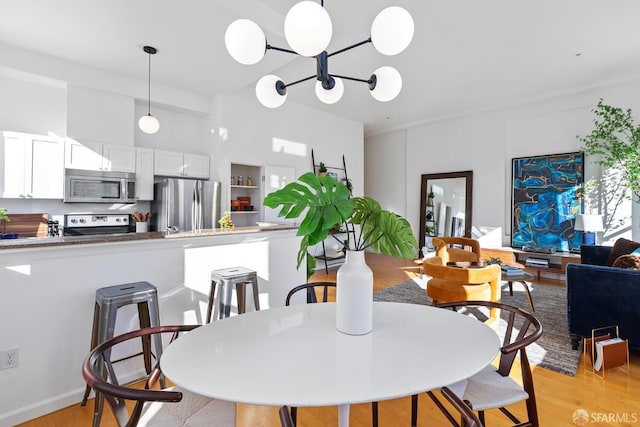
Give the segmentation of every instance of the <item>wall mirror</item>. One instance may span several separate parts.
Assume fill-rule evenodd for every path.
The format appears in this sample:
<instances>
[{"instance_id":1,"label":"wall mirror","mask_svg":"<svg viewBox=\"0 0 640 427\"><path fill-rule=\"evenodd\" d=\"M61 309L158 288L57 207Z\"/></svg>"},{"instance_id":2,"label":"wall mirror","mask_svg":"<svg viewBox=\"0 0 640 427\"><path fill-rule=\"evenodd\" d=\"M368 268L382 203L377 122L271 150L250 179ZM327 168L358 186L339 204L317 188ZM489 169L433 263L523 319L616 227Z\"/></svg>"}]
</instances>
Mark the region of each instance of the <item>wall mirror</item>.
<instances>
[{"instance_id":1,"label":"wall mirror","mask_svg":"<svg viewBox=\"0 0 640 427\"><path fill-rule=\"evenodd\" d=\"M420 227L419 239L418 243L421 250L421 255L424 256L422 248L432 249L432 238L440 236L471 237L472 215L472 201L473 171L461 171L457 172L426 174L421 175Z\"/></svg>"}]
</instances>

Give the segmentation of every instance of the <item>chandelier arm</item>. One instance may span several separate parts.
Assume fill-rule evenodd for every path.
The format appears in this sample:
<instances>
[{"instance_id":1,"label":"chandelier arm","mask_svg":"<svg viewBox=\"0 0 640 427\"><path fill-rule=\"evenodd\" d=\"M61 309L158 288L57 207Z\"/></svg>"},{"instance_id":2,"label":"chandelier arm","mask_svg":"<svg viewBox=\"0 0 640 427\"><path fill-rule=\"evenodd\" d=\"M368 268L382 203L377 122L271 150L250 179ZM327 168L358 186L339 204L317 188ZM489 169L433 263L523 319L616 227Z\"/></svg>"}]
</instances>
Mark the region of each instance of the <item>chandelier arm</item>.
<instances>
[{"instance_id":1,"label":"chandelier arm","mask_svg":"<svg viewBox=\"0 0 640 427\"><path fill-rule=\"evenodd\" d=\"M331 73L333 74L329 74L333 77L335 77L348 80L361 82L369 84L371 83L371 79L366 80L364 79L357 78L345 76L335 74Z\"/></svg>"},{"instance_id":2,"label":"chandelier arm","mask_svg":"<svg viewBox=\"0 0 640 427\"><path fill-rule=\"evenodd\" d=\"M299 55L298 53L294 51L289 49L283 48L278 47L267 44L265 49L269 49L283 52Z\"/></svg>"},{"instance_id":3,"label":"chandelier arm","mask_svg":"<svg viewBox=\"0 0 640 427\"><path fill-rule=\"evenodd\" d=\"M346 47L344 48L329 54L327 54L327 57L331 57L331 56L339 54L352 49L368 43L369 43L373 42L370 36L369 38L365 40Z\"/></svg>"},{"instance_id":4,"label":"chandelier arm","mask_svg":"<svg viewBox=\"0 0 640 427\"><path fill-rule=\"evenodd\" d=\"M285 88L291 86L307 81L313 78L316 78L316 75L311 75L311 76L295 81L291 83L287 84L284 85Z\"/></svg>"}]
</instances>

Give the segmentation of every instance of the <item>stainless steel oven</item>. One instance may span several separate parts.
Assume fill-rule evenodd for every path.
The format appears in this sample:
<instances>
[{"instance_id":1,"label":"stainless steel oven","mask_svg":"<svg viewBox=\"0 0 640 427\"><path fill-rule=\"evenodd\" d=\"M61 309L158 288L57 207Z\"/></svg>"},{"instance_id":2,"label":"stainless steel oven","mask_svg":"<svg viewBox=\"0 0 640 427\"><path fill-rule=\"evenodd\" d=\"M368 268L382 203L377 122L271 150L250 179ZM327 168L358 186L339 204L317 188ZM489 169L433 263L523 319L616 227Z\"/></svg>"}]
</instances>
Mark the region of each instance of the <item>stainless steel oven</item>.
<instances>
[{"instance_id":1,"label":"stainless steel oven","mask_svg":"<svg viewBox=\"0 0 640 427\"><path fill-rule=\"evenodd\" d=\"M64 202L71 203L77 203L81 202L90 203L136 203L135 191L136 183L135 173L103 171L98 171L74 169L65 169L65 175Z\"/></svg>"},{"instance_id":2,"label":"stainless steel oven","mask_svg":"<svg viewBox=\"0 0 640 427\"><path fill-rule=\"evenodd\" d=\"M128 233L132 231L130 228L130 218L128 214L68 214L64 216L64 236L71 236L109 234L113 234Z\"/></svg>"}]
</instances>

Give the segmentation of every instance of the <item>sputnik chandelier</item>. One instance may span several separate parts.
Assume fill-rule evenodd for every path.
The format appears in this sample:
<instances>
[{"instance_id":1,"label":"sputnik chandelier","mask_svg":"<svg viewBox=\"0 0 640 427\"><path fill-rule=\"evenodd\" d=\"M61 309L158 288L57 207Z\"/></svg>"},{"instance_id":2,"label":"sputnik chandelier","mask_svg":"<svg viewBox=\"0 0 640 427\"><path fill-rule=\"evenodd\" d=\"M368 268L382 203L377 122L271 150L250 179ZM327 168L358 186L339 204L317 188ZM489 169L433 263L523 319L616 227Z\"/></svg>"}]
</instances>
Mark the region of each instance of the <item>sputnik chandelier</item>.
<instances>
[{"instance_id":1,"label":"sputnik chandelier","mask_svg":"<svg viewBox=\"0 0 640 427\"><path fill-rule=\"evenodd\" d=\"M287 14L284 23L284 35L291 49L276 47L267 43L264 31L254 22L247 19L239 19L231 23L225 32L225 45L230 55L241 64L250 65L258 63L269 49L307 57L315 57L317 65L315 74L287 84L276 75L266 75L257 82L256 95L261 104L269 108L277 108L286 101L288 87L316 78L315 92L319 100L327 104L332 104L340 100L344 92L343 79L366 83L372 96L378 101L385 102L394 99L399 93L402 87L402 79L400 74L394 67L386 66L376 69L368 79L363 79L330 73L328 67L328 58L371 42L379 53L389 56L398 54L405 50L413 38L414 24L412 17L405 9L395 6L384 9L377 15L372 24L370 38L330 53L326 51L332 37L332 21L321 0L320 4L313 1L302 1L294 5Z\"/></svg>"}]
</instances>

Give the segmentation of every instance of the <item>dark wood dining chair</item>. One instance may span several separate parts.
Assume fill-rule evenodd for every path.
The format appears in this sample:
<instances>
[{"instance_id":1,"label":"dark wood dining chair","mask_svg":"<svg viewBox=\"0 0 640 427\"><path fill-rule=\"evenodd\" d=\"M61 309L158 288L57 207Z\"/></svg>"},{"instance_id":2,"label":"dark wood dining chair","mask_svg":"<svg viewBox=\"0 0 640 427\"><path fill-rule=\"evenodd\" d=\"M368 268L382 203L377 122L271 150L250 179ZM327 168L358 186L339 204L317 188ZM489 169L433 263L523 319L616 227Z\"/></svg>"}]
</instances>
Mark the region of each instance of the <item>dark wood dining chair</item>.
<instances>
[{"instance_id":1,"label":"dark wood dining chair","mask_svg":"<svg viewBox=\"0 0 640 427\"><path fill-rule=\"evenodd\" d=\"M294 421L287 405L284 406L280 407L279 412L280 419L281 423L281 427L294 427L295 425Z\"/></svg>"},{"instance_id":2,"label":"dark wood dining chair","mask_svg":"<svg viewBox=\"0 0 640 427\"><path fill-rule=\"evenodd\" d=\"M305 284L299 285L291 289L286 296L285 305L289 306L292 296L296 293L302 291L306 291L306 303L318 303L317 292L322 291L322 302L328 302L328 292L329 288L336 288L336 282L311 282ZM378 427L378 407L377 402L372 402L372 427ZM297 423L297 407L290 407L290 414L294 427Z\"/></svg>"},{"instance_id":3,"label":"dark wood dining chair","mask_svg":"<svg viewBox=\"0 0 640 427\"><path fill-rule=\"evenodd\" d=\"M471 408L468 403L464 401L450 389L445 386L440 389L441 393L457 411L461 419L460 426L465 427L483 427L483 424L475 413Z\"/></svg>"},{"instance_id":4,"label":"dark wood dining chair","mask_svg":"<svg viewBox=\"0 0 640 427\"><path fill-rule=\"evenodd\" d=\"M159 362L157 360L146 380L143 389L122 385L112 364L111 353L119 344L132 345L131 341L144 337L159 335L170 335L169 342L173 342L180 333L190 331L201 325L177 325L145 328L118 335L100 344L89 353L82 366L82 374L85 380L96 393L93 427L99 426L104 400L109 404L119 427L128 427L152 425L211 425L211 419L215 420L217 426L231 427L236 425L236 403L209 398L186 391L177 387L158 388L162 374ZM134 401L135 405L129 411L126 401Z\"/></svg>"},{"instance_id":5,"label":"dark wood dining chair","mask_svg":"<svg viewBox=\"0 0 640 427\"><path fill-rule=\"evenodd\" d=\"M293 295L303 290L306 290L306 303L318 303L316 291L322 288L322 302L328 302L328 292L329 288L336 288L336 282L311 282L299 285L291 289L288 293L286 297L285 304L286 306L290 305L290 301Z\"/></svg>"},{"instance_id":6,"label":"dark wood dining chair","mask_svg":"<svg viewBox=\"0 0 640 427\"><path fill-rule=\"evenodd\" d=\"M534 343L542 335L543 329L540 320L533 314L514 306L491 301L461 301L438 304L440 308L449 308L472 315L480 320L485 320L490 309L499 309L503 320L506 324L497 368L490 364L478 373L465 380L463 390L456 390L457 395L473 410L477 412L480 422L485 423L484 410L498 409L512 422L519 427L539 427L539 422L532 374L526 351L526 347ZM527 421L521 421L505 407L525 400L527 411ZM440 401L434 391L428 391L428 395L453 425L458 425L453 417ZM522 385L511 378L510 373L515 360L519 354ZM417 411L417 407L412 409L412 425L417 421L413 416ZM448 388L454 389L453 385Z\"/></svg>"}]
</instances>

